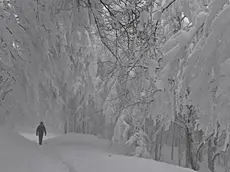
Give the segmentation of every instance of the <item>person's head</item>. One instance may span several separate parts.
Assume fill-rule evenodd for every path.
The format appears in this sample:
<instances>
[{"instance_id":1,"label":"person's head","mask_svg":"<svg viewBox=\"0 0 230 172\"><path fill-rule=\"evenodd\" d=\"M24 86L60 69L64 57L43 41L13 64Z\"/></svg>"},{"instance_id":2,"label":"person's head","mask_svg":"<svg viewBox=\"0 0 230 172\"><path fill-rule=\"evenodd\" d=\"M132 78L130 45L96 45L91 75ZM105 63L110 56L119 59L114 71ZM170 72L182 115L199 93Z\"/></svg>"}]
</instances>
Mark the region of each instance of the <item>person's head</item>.
<instances>
[{"instance_id":1,"label":"person's head","mask_svg":"<svg viewBox=\"0 0 230 172\"><path fill-rule=\"evenodd\" d=\"M40 125L43 125L43 122L41 120Z\"/></svg>"}]
</instances>

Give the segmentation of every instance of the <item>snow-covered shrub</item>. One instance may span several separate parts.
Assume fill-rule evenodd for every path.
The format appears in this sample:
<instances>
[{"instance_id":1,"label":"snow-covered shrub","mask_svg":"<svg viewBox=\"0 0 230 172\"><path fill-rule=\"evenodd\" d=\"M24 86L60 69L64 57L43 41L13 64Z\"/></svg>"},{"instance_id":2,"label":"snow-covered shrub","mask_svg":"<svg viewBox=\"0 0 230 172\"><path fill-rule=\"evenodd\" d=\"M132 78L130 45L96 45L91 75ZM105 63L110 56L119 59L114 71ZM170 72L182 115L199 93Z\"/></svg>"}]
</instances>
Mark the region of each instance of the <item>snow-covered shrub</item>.
<instances>
[{"instance_id":1,"label":"snow-covered shrub","mask_svg":"<svg viewBox=\"0 0 230 172\"><path fill-rule=\"evenodd\" d=\"M128 132L130 128L129 124L127 124L127 122L125 120L125 114L123 113L118 119L115 126L114 130L114 134L112 140L112 142L118 145L118 146L124 143L128 138L127 139L128 135Z\"/></svg>"},{"instance_id":2,"label":"snow-covered shrub","mask_svg":"<svg viewBox=\"0 0 230 172\"><path fill-rule=\"evenodd\" d=\"M132 152L132 155L139 157L147 158L151 158L150 153L149 154L147 147L148 149L148 143L149 139L147 135L142 131L137 131L129 138L130 139L126 141L125 144L128 147L134 147L134 152Z\"/></svg>"}]
</instances>

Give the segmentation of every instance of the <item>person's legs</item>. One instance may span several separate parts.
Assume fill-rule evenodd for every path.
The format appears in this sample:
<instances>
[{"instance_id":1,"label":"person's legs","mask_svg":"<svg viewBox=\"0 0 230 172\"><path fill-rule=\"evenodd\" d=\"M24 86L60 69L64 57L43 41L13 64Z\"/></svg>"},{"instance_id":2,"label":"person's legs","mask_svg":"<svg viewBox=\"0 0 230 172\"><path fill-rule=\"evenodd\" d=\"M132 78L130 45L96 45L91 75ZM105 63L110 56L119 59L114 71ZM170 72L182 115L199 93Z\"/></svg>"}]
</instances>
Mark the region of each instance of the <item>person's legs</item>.
<instances>
[{"instance_id":1,"label":"person's legs","mask_svg":"<svg viewBox=\"0 0 230 172\"><path fill-rule=\"evenodd\" d=\"M42 145L43 136L41 135L39 135L39 145Z\"/></svg>"}]
</instances>

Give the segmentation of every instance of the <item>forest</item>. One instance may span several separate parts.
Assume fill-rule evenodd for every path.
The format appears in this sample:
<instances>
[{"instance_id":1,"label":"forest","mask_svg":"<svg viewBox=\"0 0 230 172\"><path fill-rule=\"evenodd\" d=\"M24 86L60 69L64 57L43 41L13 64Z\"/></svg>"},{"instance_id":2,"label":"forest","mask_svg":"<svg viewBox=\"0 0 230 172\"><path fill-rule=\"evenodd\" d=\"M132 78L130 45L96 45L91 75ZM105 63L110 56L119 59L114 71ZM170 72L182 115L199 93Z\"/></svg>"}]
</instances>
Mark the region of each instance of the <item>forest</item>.
<instances>
[{"instance_id":1,"label":"forest","mask_svg":"<svg viewBox=\"0 0 230 172\"><path fill-rule=\"evenodd\" d=\"M51 129L67 133L72 132L90 134L110 140L110 147L119 147L121 154L146 158L190 168L197 171L204 166L208 167L211 172L215 172L222 168L227 172L230 168L229 163L230 111L230 55L230 0L224 0L0 0L0 125L6 125L13 128L18 126L29 125L33 127L42 119Z\"/></svg>"}]
</instances>

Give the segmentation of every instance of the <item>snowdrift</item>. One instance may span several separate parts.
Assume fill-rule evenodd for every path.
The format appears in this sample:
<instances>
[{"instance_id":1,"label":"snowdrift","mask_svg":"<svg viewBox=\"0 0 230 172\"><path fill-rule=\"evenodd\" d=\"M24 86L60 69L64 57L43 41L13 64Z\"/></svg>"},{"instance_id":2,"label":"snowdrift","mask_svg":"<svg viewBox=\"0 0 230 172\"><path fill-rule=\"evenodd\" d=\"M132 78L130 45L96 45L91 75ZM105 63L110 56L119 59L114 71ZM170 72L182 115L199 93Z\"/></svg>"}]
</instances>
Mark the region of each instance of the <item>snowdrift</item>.
<instances>
[{"instance_id":1,"label":"snowdrift","mask_svg":"<svg viewBox=\"0 0 230 172\"><path fill-rule=\"evenodd\" d=\"M15 132L2 127L0 127L0 171L5 172L49 172L53 171L58 172L68 172L68 170L62 162L58 160L50 158L36 143L30 141L19 134Z\"/></svg>"},{"instance_id":2,"label":"snowdrift","mask_svg":"<svg viewBox=\"0 0 230 172\"><path fill-rule=\"evenodd\" d=\"M35 137L35 132L33 133L24 133L20 132L22 133L18 133L23 136L27 139L34 142L38 142L38 139L36 135ZM45 135L43 138L45 141L46 139L56 137L57 135L50 133L48 133L46 137Z\"/></svg>"},{"instance_id":3,"label":"snowdrift","mask_svg":"<svg viewBox=\"0 0 230 172\"><path fill-rule=\"evenodd\" d=\"M97 150L104 151L115 154L119 154L123 155L124 153L124 147L120 146L118 148L115 144L111 145L109 140L103 139L93 135L85 134L68 133L68 134L61 135L51 138L46 138L48 139L44 141L44 144L50 146L54 147L57 146L70 146L87 147L87 149L91 149Z\"/></svg>"},{"instance_id":4,"label":"snowdrift","mask_svg":"<svg viewBox=\"0 0 230 172\"><path fill-rule=\"evenodd\" d=\"M44 141L44 144L48 144L50 146L63 146L61 145L70 146L84 146L96 148L100 149L104 149L108 148L109 142L108 140L98 138L98 137L92 135L80 134L73 133L70 133L66 134L52 138L48 138L48 139Z\"/></svg>"},{"instance_id":5,"label":"snowdrift","mask_svg":"<svg viewBox=\"0 0 230 172\"><path fill-rule=\"evenodd\" d=\"M93 172L126 172L130 171L135 172L145 171L146 172L154 172L152 171L161 172L195 172L192 170L183 168L169 164L147 159L139 158L135 157L131 157L115 154L108 151L108 141L96 137L91 135L86 135L80 134L71 133L49 139L46 140L47 144L45 144L45 147L49 145L57 148L54 150L59 152L57 153L74 168L80 170L78 171Z\"/></svg>"}]
</instances>

